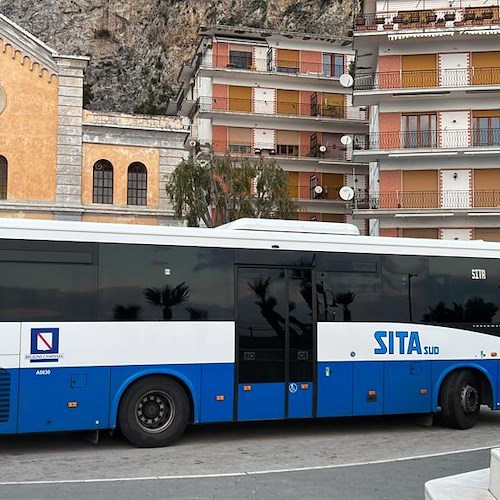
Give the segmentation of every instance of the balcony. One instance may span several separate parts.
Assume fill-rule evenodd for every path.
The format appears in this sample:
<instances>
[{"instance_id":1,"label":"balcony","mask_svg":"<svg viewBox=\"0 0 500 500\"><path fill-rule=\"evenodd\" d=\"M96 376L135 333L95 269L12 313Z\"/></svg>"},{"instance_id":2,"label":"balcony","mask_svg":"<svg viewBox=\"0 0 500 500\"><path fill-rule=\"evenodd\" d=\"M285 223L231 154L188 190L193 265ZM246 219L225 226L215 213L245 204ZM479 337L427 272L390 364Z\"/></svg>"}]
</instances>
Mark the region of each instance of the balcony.
<instances>
[{"instance_id":1,"label":"balcony","mask_svg":"<svg viewBox=\"0 0 500 500\"><path fill-rule=\"evenodd\" d=\"M452 88L468 86L483 86L500 85L500 67L492 67L490 68L466 68L434 70L396 71L390 72L360 73L356 74L354 86L354 91L379 90L412 89L435 88Z\"/></svg>"},{"instance_id":2,"label":"balcony","mask_svg":"<svg viewBox=\"0 0 500 500\"><path fill-rule=\"evenodd\" d=\"M371 134L367 142L358 141L356 149L380 150L433 149L488 148L500 148L500 128L491 128L474 130L470 129L432 131L434 130L424 130L412 132L404 132L400 131L376 133Z\"/></svg>"},{"instance_id":3,"label":"balcony","mask_svg":"<svg viewBox=\"0 0 500 500\"><path fill-rule=\"evenodd\" d=\"M342 146L338 145L312 146L307 146L291 144L280 144L260 142L245 141L212 141L212 145L213 151L217 154L224 154L228 153L232 155L244 156L267 155L279 158L314 158L330 160L347 161L351 159L351 152Z\"/></svg>"},{"instance_id":4,"label":"balcony","mask_svg":"<svg viewBox=\"0 0 500 500\"><path fill-rule=\"evenodd\" d=\"M373 193L356 193L355 197L350 206L353 210L392 210L401 211L401 209L470 209L479 208L500 209L500 190L476 191L463 191L447 190L445 191L430 191L426 192L418 191L396 191Z\"/></svg>"},{"instance_id":5,"label":"balcony","mask_svg":"<svg viewBox=\"0 0 500 500\"><path fill-rule=\"evenodd\" d=\"M499 6L483 6L481 7L448 8L408 11L389 11L373 13L365 13L355 18L354 25L356 32L365 31L376 31L418 29L441 28L451 28L455 27L460 28L471 26L488 26L500 24L499 11Z\"/></svg>"},{"instance_id":6,"label":"balcony","mask_svg":"<svg viewBox=\"0 0 500 500\"><path fill-rule=\"evenodd\" d=\"M198 108L200 113L223 112L282 116L293 117L321 117L325 118L367 121L367 107L340 106L320 103L315 104L311 103L302 103L268 100L270 101L247 99L230 98L220 97L211 97L205 96L198 99Z\"/></svg>"},{"instance_id":7,"label":"balcony","mask_svg":"<svg viewBox=\"0 0 500 500\"><path fill-rule=\"evenodd\" d=\"M299 185L289 184L289 190L292 198L298 201L305 202L336 202L344 205L347 203L339 196L339 192L342 186L329 186L325 185L323 186L306 184L308 185ZM362 198L368 195L363 191L359 191L359 196Z\"/></svg>"},{"instance_id":8,"label":"balcony","mask_svg":"<svg viewBox=\"0 0 500 500\"><path fill-rule=\"evenodd\" d=\"M199 65L201 68L216 69L227 69L248 72L277 73L300 76L308 75L318 77L338 79L346 70L344 64L331 64L320 62L274 60L276 59L254 57L252 52L247 52L248 56L238 56L213 54L211 58L200 58Z\"/></svg>"}]
</instances>

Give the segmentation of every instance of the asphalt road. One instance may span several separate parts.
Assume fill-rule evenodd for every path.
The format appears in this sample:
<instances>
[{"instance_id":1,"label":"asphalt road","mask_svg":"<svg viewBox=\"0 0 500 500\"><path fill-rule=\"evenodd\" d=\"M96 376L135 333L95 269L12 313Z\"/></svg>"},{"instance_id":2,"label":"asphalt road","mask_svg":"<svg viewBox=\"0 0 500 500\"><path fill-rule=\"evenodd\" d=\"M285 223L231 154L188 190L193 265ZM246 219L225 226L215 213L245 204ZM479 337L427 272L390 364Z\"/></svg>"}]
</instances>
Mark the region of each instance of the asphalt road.
<instances>
[{"instance_id":1,"label":"asphalt road","mask_svg":"<svg viewBox=\"0 0 500 500\"><path fill-rule=\"evenodd\" d=\"M322 498L347 500L368 499L423 499L424 483L429 479L489 467L489 448L500 446L500 414L485 411L476 428L465 431L451 430L437 423L431 427L419 426L412 417L396 417L349 419L200 426L191 428L178 444L168 448L152 449L135 449L119 436L103 436L99 444L93 445L77 434L6 437L0 438L0 499L131 499L142 498L161 499L285 499Z\"/></svg>"}]
</instances>

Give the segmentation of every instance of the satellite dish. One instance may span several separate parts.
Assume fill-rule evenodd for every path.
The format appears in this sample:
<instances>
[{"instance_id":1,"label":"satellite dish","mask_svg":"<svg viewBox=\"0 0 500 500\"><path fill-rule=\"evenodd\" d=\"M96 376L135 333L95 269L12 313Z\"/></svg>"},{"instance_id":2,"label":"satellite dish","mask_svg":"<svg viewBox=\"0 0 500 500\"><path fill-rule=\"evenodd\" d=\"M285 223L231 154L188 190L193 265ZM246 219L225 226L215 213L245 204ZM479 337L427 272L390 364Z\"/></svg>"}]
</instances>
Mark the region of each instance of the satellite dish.
<instances>
[{"instance_id":1,"label":"satellite dish","mask_svg":"<svg viewBox=\"0 0 500 500\"><path fill-rule=\"evenodd\" d=\"M326 152L327 148L325 145L320 145L319 147L319 151L323 153Z\"/></svg>"},{"instance_id":2,"label":"satellite dish","mask_svg":"<svg viewBox=\"0 0 500 500\"><path fill-rule=\"evenodd\" d=\"M340 140L343 146L348 146L352 144L352 137L348 135L343 135Z\"/></svg>"},{"instance_id":3,"label":"satellite dish","mask_svg":"<svg viewBox=\"0 0 500 500\"><path fill-rule=\"evenodd\" d=\"M348 73L344 73L339 77L339 81L342 86L347 88L352 86L354 82L353 77L349 74Z\"/></svg>"},{"instance_id":4,"label":"satellite dish","mask_svg":"<svg viewBox=\"0 0 500 500\"><path fill-rule=\"evenodd\" d=\"M323 189L322 186L318 185L314 187L314 192L319 195L323 193Z\"/></svg>"},{"instance_id":5,"label":"satellite dish","mask_svg":"<svg viewBox=\"0 0 500 500\"><path fill-rule=\"evenodd\" d=\"M341 199L345 201L349 201L353 199L354 197L354 191L351 187L347 186L343 186L339 191L339 195Z\"/></svg>"},{"instance_id":6,"label":"satellite dish","mask_svg":"<svg viewBox=\"0 0 500 500\"><path fill-rule=\"evenodd\" d=\"M195 139L191 139L189 142L189 146L191 147L195 147L197 145L197 141Z\"/></svg>"}]
</instances>

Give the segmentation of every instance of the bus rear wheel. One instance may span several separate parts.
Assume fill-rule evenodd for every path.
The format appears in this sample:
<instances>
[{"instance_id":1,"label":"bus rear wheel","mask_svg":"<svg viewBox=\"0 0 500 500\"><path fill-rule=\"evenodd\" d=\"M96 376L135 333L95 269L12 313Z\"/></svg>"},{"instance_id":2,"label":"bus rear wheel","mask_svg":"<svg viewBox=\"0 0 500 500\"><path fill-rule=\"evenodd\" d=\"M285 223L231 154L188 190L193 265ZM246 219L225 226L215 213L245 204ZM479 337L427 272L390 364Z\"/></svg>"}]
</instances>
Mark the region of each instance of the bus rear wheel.
<instances>
[{"instance_id":1,"label":"bus rear wheel","mask_svg":"<svg viewBox=\"0 0 500 500\"><path fill-rule=\"evenodd\" d=\"M441 394L441 410L443 419L450 427L458 429L467 429L473 427L478 420L481 402L480 384L476 375L469 370L460 370L453 373L447 377L443 384Z\"/></svg>"},{"instance_id":2,"label":"bus rear wheel","mask_svg":"<svg viewBox=\"0 0 500 500\"><path fill-rule=\"evenodd\" d=\"M181 436L188 422L189 416L189 403L188 398L184 390L178 383L171 379L159 376L152 376L140 380L131 385L125 392L120 403L118 415L119 426L123 434L130 443L138 447L160 447L169 445Z\"/></svg>"}]
</instances>

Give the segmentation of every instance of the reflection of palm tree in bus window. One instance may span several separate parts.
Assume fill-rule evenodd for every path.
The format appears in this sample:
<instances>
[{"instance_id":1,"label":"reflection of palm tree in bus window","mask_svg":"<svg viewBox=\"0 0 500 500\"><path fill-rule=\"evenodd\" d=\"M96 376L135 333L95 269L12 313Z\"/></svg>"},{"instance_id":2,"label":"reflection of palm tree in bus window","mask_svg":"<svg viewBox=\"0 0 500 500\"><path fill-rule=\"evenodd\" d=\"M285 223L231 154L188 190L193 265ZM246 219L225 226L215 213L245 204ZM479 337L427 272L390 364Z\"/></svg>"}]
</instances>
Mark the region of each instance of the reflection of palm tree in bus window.
<instances>
[{"instance_id":1,"label":"reflection of palm tree in bus window","mask_svg":"<svg viewBox=\"0 0 500 500\"><path fill-rule=\"evenodd\" d=\"M165 285L161 288L157 287L152 287L146 288L143 292L144 296L149 303L162 308L162 314L163 320L171 320L173 316L172 307L187 301L189 298L189 287L183 282L173 288L169 285Z\"/></svg>"}]
</instances>

